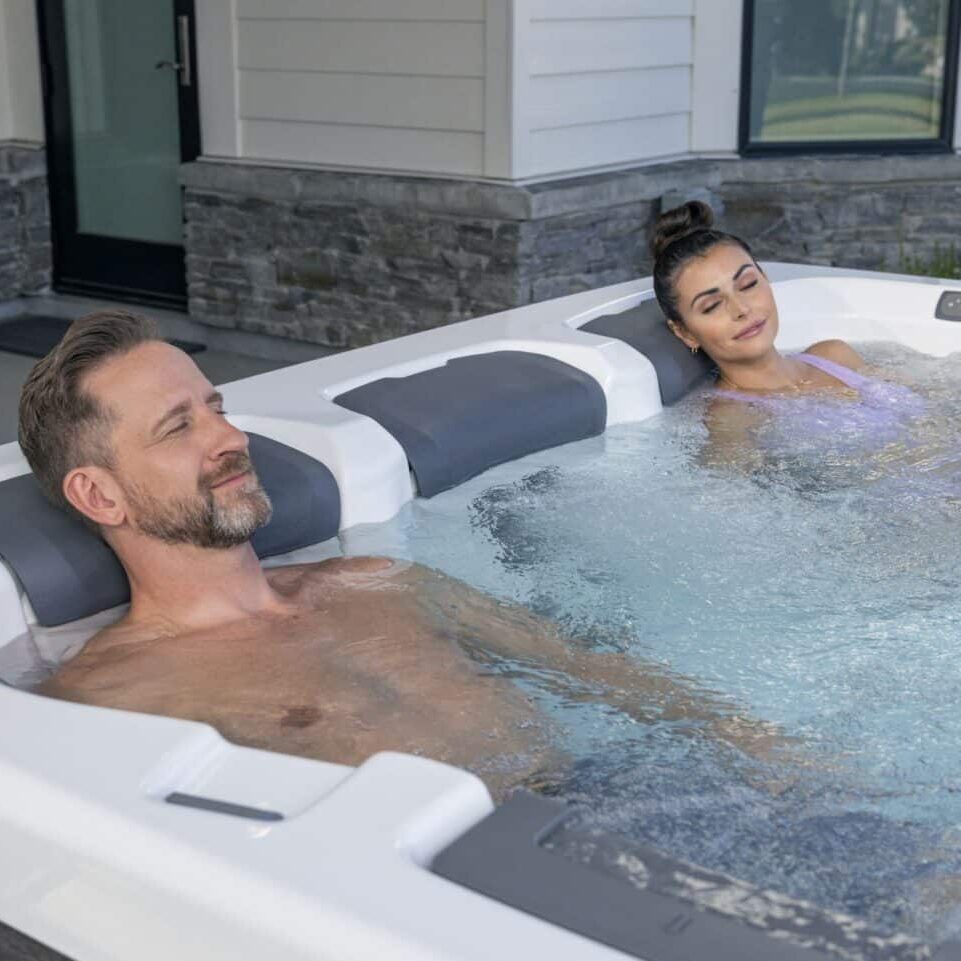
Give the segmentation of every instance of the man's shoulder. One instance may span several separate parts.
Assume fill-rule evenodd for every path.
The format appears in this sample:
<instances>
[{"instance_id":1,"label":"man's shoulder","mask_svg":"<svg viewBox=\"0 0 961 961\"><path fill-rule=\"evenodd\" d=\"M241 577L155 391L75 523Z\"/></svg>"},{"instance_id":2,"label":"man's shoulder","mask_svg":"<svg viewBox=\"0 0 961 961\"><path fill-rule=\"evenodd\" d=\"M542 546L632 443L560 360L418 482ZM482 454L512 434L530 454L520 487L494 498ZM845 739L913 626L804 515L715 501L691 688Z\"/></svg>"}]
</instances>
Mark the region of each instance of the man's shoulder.
<instances>
[{"instance_id":1,"label":"man's shoulder","mask_svg":"<svg viewBox=\"0 0 961 961\"><path fill-rule=\"evenodd\" d=\"M89 655L99 653L108 649L155 640L172 634L170 629L159 625L129 620L126 617L97 631L84 645L83 652Z\"/></svg>"},{"instance_id":2,"label":"man's shoulder","mask_svg":"<svg viewBox=\"0 0 961 961\"><path fill-rule=\"evenodd\" d=\"M127 677L130 663L151 650L150 642L166 635L164 631L139 623L129 622L124 619L100 630L89 639L75 657L61 664L55 674L39 688L37 692L63 699L102 704L106 706L116 706L105 693L114 690L118 676Z\"/></svg>"},{"instance_id":3,"label":"man's shoulder","mask_svg":"<svg viewBox=\"0 0 961 961\"><path fill-rule=\"evenodd\" d=\"M360 572L376 572L388 569L403 562L384 556L365 555L352 557L341 556L313 562L279 566L266 569L269 578L292 578L319 573Z\"/></svg>"},{"instance_id":4,"label":"man's shoulder","mask_svg":"<svg viewBox=\"0 0 961 961\"><path fill-rule=\"evenodd\" d=\"M337 570L346 572L371 573L385 571L402 563L386 556L367 555L363 556L334 558L331 562Z\"/></svg>"},{"instance_id":5,"label":"man's shoulder","mask_svg":"<svg viewBox=\"0 0 961 961\"><path fill-rule=\"evenodd\" d=\"M269 568L266 572L272 586L288 595L295 594L301 589L320 581L355 575L387 574L407 568L420 566L382 556L336 557L317 562Z\"/></svg>"}]
</instances>

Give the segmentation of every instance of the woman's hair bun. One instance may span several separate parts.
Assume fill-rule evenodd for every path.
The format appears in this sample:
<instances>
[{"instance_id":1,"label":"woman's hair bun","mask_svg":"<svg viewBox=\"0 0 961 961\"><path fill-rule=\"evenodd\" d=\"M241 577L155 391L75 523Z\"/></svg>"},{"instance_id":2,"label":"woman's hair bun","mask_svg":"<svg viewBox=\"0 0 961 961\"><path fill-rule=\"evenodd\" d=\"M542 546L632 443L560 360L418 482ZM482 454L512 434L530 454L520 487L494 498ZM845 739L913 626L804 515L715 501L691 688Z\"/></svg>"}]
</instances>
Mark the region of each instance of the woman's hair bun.
<instances>
[{"instance_id":1,"label":"woman's hair bun","mask_svg":"<svg viewBox=\"0 0 961 961\"><path fill-rule=\"evenodd\" d=\"M714 215L710 206L702 201L693 200L662 213L654 225L649 247L652 257L656 261L668 246L675 241L696 231L711 228L714 222Z\"/></svg>"}]
</instances>

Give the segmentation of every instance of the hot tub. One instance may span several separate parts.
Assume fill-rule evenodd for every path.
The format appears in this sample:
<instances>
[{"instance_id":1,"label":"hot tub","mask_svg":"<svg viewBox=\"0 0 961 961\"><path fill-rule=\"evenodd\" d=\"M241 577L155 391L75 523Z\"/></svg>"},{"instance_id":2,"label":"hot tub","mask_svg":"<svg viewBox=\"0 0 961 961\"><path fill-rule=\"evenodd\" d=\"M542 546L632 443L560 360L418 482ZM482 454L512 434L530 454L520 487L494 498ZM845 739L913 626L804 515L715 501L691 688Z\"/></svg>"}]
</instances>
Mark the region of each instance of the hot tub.
<instances>
[{"instance_id":1,"label":"hot tub","mask_svg":"<svg viewBox=\"0 0 961 961\"><path fill-rule=\"evenodd\" d=\"M895 934L871 939L864 924L679 865L657 860L661 876L689 877L688 887L727 892L701 903L637 880L657 873L649 865L626 880L548 849L557 811L550 801L521 796L496 809L478 778L421 757L377 754L356 769L237 747L204 725L50 701L9 686L0 688L0 941L48 957L51 950L80 961L126 957L480 958L503 957L614 958L628 951L652 961L676 957L806 957L830 944L836 956L923 957L925 949ZM242 428L297 449L328 466L339 486L341 542L360 551L411 503L424 479L401 442L370 417L334 402L370 384L434 371L454 360L502 353L540 355L584 373L598 386L608 431L652 418L696 379L612 335L582 330L651 301L650 281L642 280L462 323L222 386L231 419ZM939 358L961 350L961 295L948 282L769 264L781 315L780 348L791 351L832 336L855 342L887 341ZM44 630L12 573L0 569L1 653L28 648L40 661L65 656L118 610ZM15 444L0 448L0 480L28 471ZM278 560L328 556L341 548L335 539ZM646 856L629 843L613 861ZM721 910L734 899L754 910ZM938 957L955 956L947 943Z\"/></svg>"}]
</instances>

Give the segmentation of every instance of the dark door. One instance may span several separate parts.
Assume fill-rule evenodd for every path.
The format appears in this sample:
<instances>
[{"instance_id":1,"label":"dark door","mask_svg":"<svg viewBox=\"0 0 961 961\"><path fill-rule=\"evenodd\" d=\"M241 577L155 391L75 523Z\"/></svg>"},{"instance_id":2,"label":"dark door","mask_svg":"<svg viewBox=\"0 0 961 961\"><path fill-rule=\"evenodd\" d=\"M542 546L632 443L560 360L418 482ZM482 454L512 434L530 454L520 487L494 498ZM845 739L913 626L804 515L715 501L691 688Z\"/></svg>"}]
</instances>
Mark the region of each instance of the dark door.
<instances>
[{"instance_id":1,"label":"dark door","mask_svg":"<svg viewBox=\"0 0 961 961\"><path fill-rule=\"evenodd\" d=\"M179 163L194 159L200 151L193 13L193 0L39 0L46 109L48 162L54 249L54 282L57 290L180 307L186 303L182 192L177 180Z\"/></svg>"}]
</instances>

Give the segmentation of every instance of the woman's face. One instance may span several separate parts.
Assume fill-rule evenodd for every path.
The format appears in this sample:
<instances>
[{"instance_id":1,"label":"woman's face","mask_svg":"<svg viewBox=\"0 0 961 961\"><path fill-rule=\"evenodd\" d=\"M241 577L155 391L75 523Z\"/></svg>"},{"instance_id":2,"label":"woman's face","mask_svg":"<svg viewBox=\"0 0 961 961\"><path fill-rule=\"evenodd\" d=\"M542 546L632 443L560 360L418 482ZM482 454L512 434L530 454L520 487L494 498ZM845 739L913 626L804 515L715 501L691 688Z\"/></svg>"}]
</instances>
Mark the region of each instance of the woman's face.
<instances>
[{"instance_id":1,"label":"woman's face","mask_svg":"<svg viewBox=\"0 0 961 961\"><path fill-rule=\"evenodd\" d=\"M770 283L749 254L738 246L725 243L714 247L706 256L693 259L680 270L675 285L678 309L684 325L669 322L673 331L689 347L700 347L717 363L758 359L772 349L778 329L778 314Z\"/></svg>"}]
</instances>

